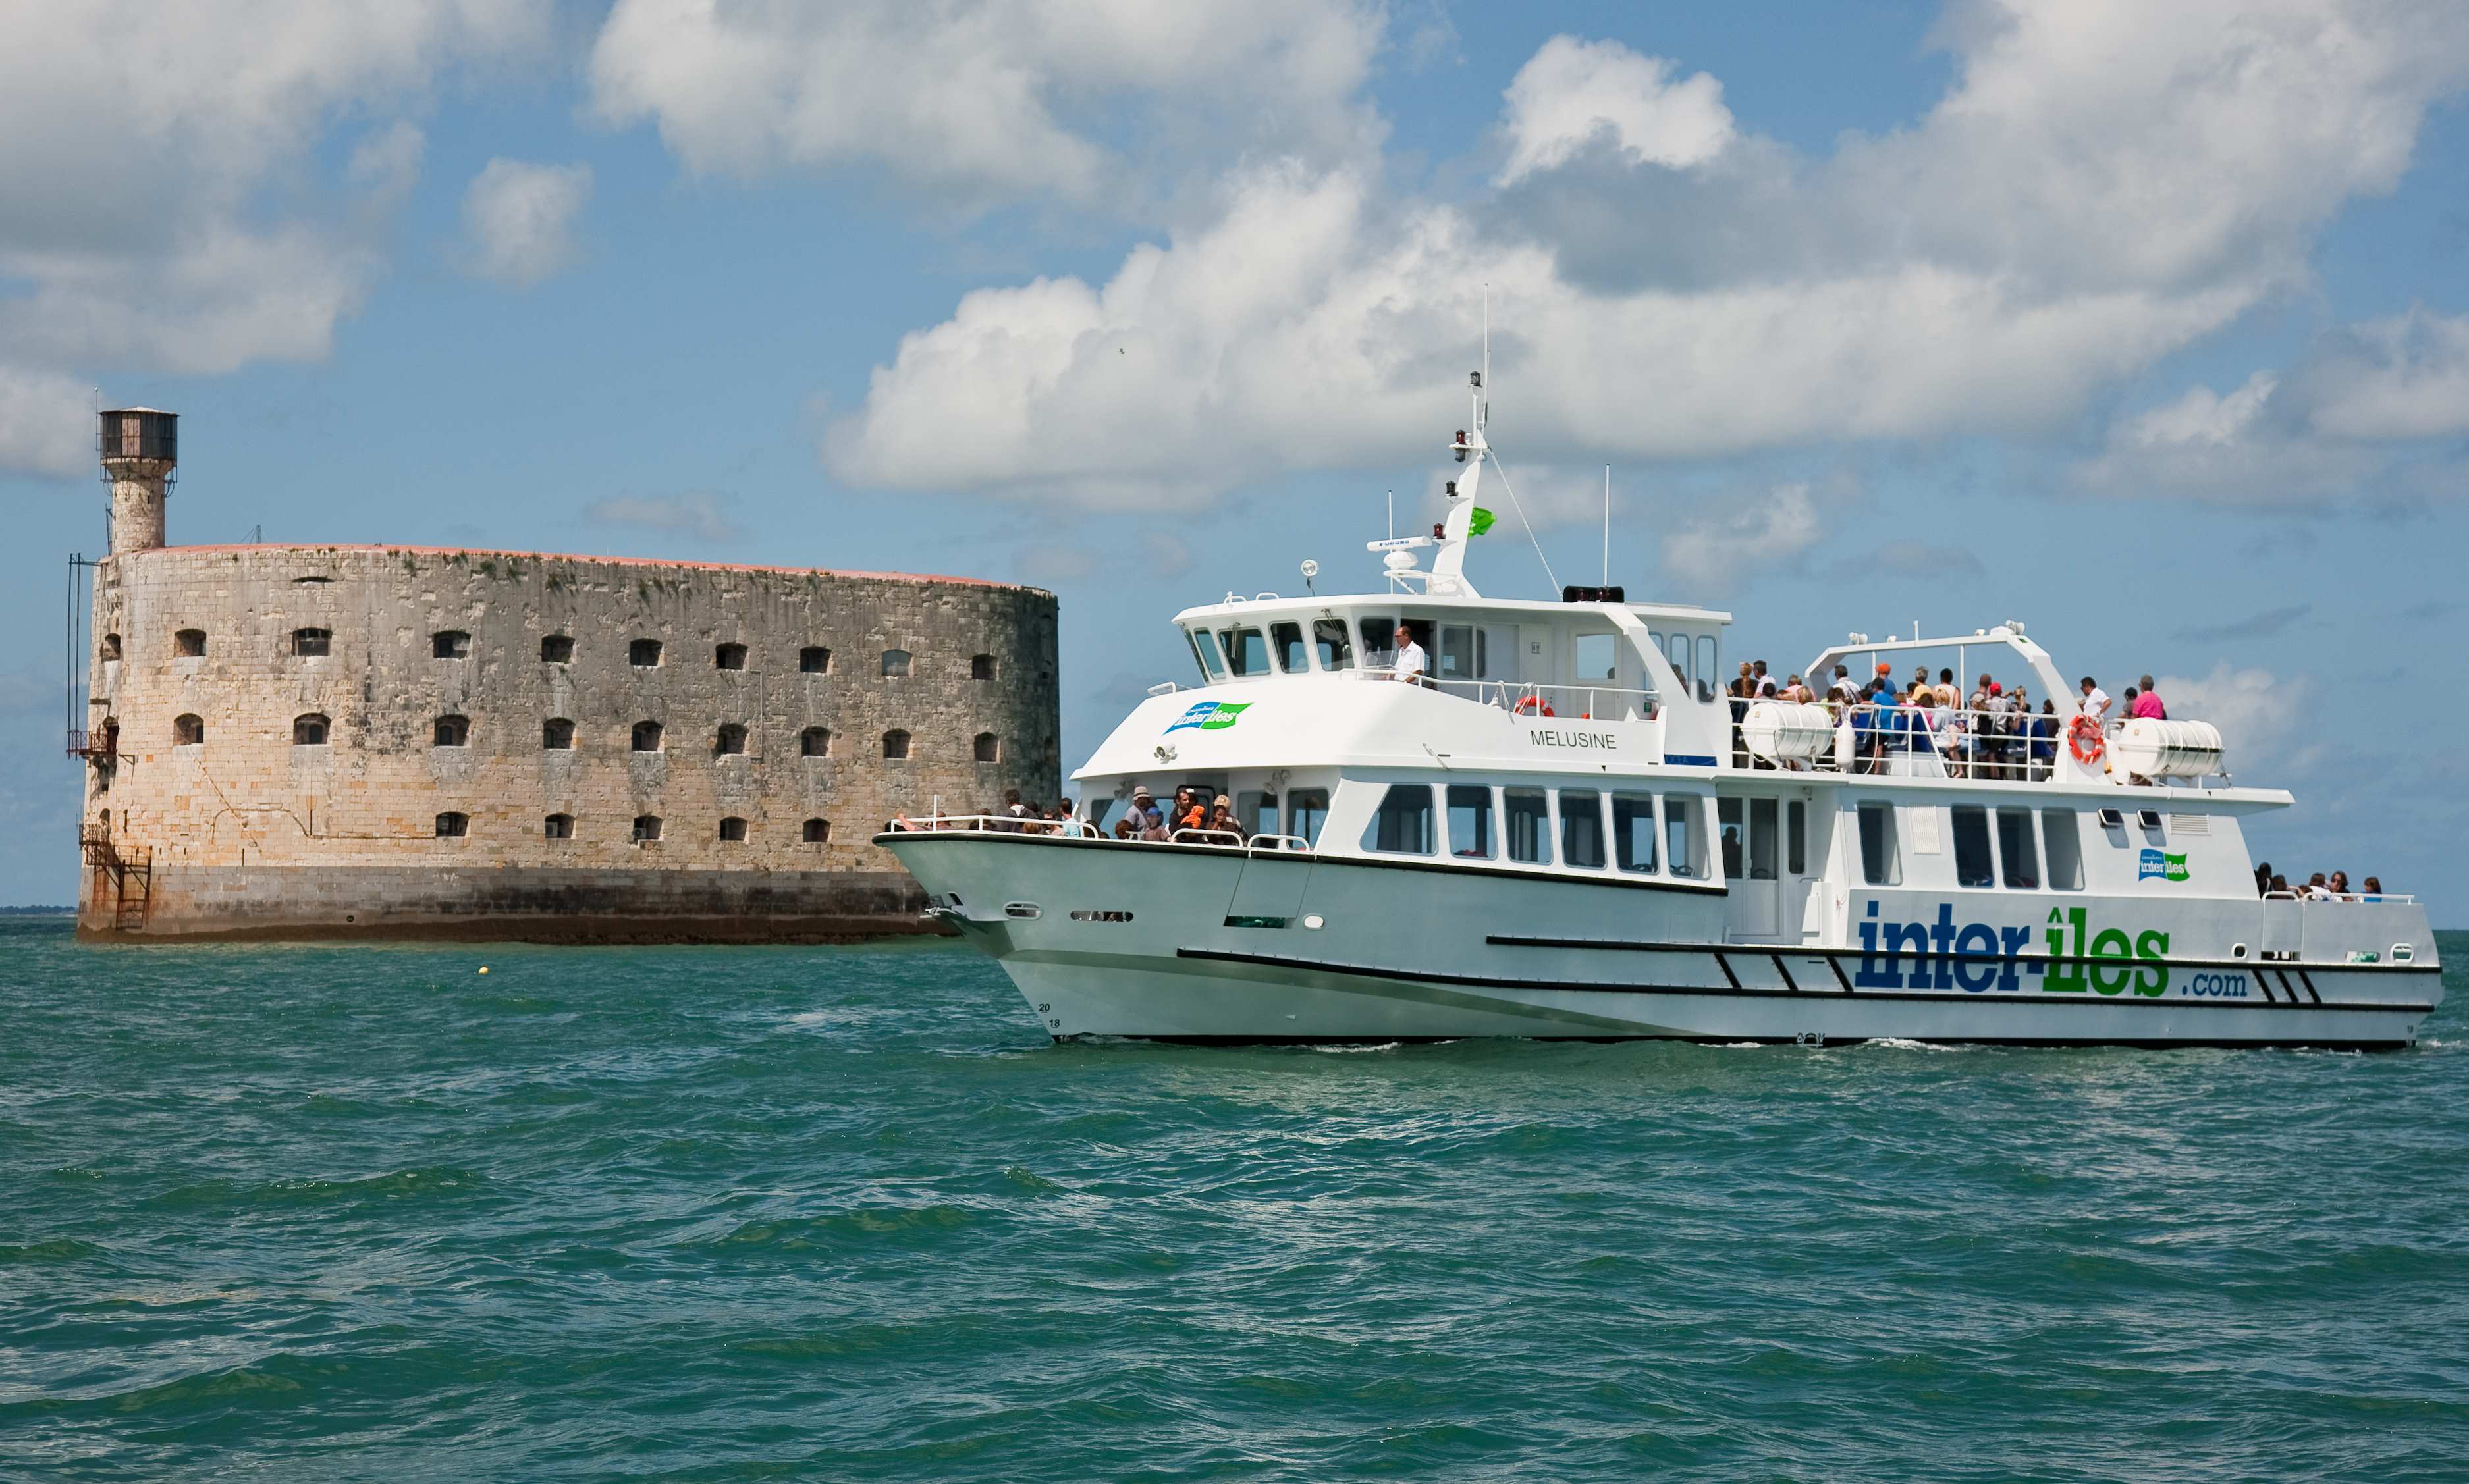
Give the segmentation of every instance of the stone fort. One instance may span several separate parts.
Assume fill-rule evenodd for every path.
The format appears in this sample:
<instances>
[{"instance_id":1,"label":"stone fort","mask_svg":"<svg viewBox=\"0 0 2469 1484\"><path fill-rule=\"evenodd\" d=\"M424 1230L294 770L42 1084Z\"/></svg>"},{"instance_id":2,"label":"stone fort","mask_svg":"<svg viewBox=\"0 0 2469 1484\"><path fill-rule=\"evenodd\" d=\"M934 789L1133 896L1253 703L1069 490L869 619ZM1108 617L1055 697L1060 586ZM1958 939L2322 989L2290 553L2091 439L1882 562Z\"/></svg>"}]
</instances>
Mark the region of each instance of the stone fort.
<instances>
[{"instance_id":1,"label":"stone fort","mask_svg":"<svg viewBox=\"0 0 2469 1484\"><path fill-rule=\"evenodd\" d=\"M985 810L1010 788L1050 801L1059 783L1055 598L1041 589L958 578L382 545L165 545L166 507L176 466L176 417L148 408L102 413L102 455L113 514L107 557L93 565L85 726L69 744L85 765L80 933L94 938L430 936L580 941L821 941L921 929L922 892L870 836L897 812Z\"/></svg>"}]
</instances>

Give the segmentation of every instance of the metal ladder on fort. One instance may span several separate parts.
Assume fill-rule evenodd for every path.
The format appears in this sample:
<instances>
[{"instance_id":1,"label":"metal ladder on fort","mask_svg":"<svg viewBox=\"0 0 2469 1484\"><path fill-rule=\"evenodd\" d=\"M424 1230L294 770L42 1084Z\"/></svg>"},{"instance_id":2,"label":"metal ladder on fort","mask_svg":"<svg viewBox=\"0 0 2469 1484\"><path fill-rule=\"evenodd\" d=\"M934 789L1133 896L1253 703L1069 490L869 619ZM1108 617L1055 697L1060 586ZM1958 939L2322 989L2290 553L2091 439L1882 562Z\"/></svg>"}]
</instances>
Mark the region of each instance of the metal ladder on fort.
<instances>
[{"instance_id":1,"label":"metal ladder on fort","mask_svg":"<svg viewBox=\"0 0 2469 1484\"><path fill-rule=\"evenodd\" d=\"M111 883L114 931L128 931L143 928L150 902L151 850L122 855L108 834L88 830L81 834L86 865L92 870L108 876Z\"/></svg>"}]
</instances>

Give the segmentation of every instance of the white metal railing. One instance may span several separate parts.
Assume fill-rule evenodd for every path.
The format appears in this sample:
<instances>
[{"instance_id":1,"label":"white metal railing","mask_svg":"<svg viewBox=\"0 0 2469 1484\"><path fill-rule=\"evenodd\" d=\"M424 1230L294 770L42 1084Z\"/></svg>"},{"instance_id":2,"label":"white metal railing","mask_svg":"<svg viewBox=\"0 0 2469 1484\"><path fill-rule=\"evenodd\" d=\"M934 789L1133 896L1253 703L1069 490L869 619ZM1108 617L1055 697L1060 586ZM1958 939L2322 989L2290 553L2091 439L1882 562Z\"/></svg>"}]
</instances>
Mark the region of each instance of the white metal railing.
<instances>
[{"instance_id":1,"label":"white metal railing","mask_svg":"<svg viewBox=\"0 0 2469 1484\"><path fill-rule=\"evenodd\" d=\"M2356 903L2387 903L2416 904L2417 899L2411 894L2386 892L2367 893L2364 892L2330 893L2324 896L2314 896L2302 889L2294 888L2289 890L2266 892L2261 899L2265 901L2293 902L2320 904Z\"/></svg>"},{"instance_id":2,"label":"white metal railing","mask_svg":"<svg viewBox=\"0 0 2469 1484\"><path fill-rule=\"evenodd\" d=\"M1498 679L1437 678L1422 674L1411 682L1429 689L1524 717L1600 720L1650 720L1659 715L1661 698L1656 692L1600 685L1559 685ZM1394 667L1371 666L1348 672L1358 679L1396 683L1406 680Z\"/></svg>"},{"instance_id":3,"label":"white metal railing","mask_svg":"<svg viewBox=\"0 0 2469 1484\"><path fill-rule=\"evenodd\" d=\"M2044 781L2054 773L2059 751L2066 747L2073 716L1976 709L1917 708L1893 704L1821 702L1836 720L1834 745L1807 760L1778 762L1751 756L1742 730L1747 703L1732 696L1736 711L1731 729L1736 765L1745 766L1855 774ZM2104 741L2117 730L2117 722L2104 726Z\"/></svg>"},{"instance_id":4,"label":"white metal railing","mask_svg":"<svg viewBox=\"0 0 2469 1484\"><path fill-rule=\"evenodd\" d=\"M887 825L887 833L929 833L958 832L1059 836L1110 844L1161 842L1115 839L1090 820L1076 818L1069 820L1024 819L1003 814L931 814L916 819L899 815ZM1304 836L1266 833L1247 835L1237 831L1184 828L1171 831L1165 842L1188 847L1252 852L1309 852L1313 845Z\"/></svg>"}]
</instances>

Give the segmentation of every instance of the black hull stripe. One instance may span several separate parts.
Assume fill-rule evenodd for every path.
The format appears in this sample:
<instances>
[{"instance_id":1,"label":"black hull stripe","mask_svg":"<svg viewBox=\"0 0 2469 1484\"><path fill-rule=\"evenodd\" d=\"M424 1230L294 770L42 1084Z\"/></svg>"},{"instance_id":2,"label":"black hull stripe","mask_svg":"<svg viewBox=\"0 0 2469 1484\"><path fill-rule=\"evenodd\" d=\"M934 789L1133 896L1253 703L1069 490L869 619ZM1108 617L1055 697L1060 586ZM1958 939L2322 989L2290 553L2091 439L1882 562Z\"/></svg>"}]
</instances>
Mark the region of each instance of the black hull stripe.
<instances>
[{"instance_id":1,"label":"black hull stripe","mask_svg":"<svg viewBox=\"0 0 2469 1484\"><path fill-rule=\"evenodd\" d=\"M2173 1050L2201 1049L2248 1050L2318 1050L2354 1052L2396 1052L2411 1048L2413 1041L2394 1039L2327 1040L2294 1039L2102 1039L2093 1040L2042 1038L1927 1038L1927 1044L2089 1051L2105 1049ZM1499 1038L1396 1036L1364 1037L1163 1035L1104 1038L1200 1047L1375 1045L1426 1045ZM1737 1036L1631 1035L1588 1035L1550 1036L1530 1034L1509 1039L1534 1041L1608 1043L1660 1041L1700 1045L1734 1046L1745 1043L1780 1046L1811 1044L1793 1039ZM1831 1037L1813 1044L1832 1047L1860 1044L1881 1038ZM1082 1038L1053 1038L1059 1044Z\"/></svg>"},{"instance_id":2,"label":"black hull stripe","mask_svg":"<svg viewBox=\"0 0 2469 1484\"><path fill-rule=\"evenodd\" d=\"M1565 948L1631 952L1721 953L1755 947L1800 957L1871 957L1918 962L1949 961L1973 965L2007 963L2091 965L2106 969L2144 967L2244 970L2260 977L2276 971L2293 998L2303 996L2285 977L2292 967L2303 975L2306 969L2255 960L2181 958L2099 958L2087 955L1995 954L1963 955L1948 952L1869 953L1860 948L1813 946L1778 946L1586 939L1496 934L1486 937L1487 946L1512 947ZM2413 963L2316 964L2304 967L2344 972L2441 973L2441 965Z\"/></svg>"},{"instance_id":3,"label":"black hull stripe","mask_svg":"<svg viewBox=\"0 0 2469 1484\"><path fill-rule=\"evenodd\" d=\"M1801 996L1786 990L1532 979L1403 970L1185 947L1175 950L1179 959L1233 963L1292 970L1415 983L1527 991L1686 995L1726 998L1795 999ZM2430 1004L2240 1004L2198 998L2157 998L2135 995L2101 996L2087 990L2083 996L2006 992L1956 994L1861 990L1851 996L1865 1002L1908 1002L1946 1005L1995 1003L2012 1006L2090 1007L2130 1005L2158 1009L2174 1008L2204 1011L2258 1010L2426 1015L2435 1008Z\"/></svg>"}]
</instances>

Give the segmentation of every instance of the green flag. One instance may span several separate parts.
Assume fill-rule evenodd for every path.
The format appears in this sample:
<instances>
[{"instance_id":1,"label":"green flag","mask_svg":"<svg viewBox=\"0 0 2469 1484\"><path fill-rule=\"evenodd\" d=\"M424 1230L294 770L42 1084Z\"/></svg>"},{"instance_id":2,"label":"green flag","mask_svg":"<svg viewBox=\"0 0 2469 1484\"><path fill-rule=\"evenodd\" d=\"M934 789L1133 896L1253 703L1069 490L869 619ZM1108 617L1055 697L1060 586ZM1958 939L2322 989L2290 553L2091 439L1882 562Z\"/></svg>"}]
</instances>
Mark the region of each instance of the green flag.
<instances>
[{"instance_id":1,"label":"green flag","mask_svg":"<svg viewBox=\"0 0 2469 1484\"><path fill-rule=\"evenodd\" d=\"M1480 536L1487 533L1493 525L1495 517L1492 512L1480 506L1472 509L1466 534L1470 537Z\"/></svg>"}]
</instances>

